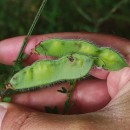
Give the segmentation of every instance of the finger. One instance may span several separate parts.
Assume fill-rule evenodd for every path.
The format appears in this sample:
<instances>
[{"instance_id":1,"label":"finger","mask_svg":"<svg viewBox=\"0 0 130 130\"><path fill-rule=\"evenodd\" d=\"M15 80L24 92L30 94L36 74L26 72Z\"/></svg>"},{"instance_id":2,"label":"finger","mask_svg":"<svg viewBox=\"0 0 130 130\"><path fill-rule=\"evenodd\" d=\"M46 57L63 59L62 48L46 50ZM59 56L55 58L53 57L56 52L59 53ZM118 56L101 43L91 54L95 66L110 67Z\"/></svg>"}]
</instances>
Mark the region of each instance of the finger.
<instances>
[{"instance_id":1,"label":"finger","mask_svg":"<svg viewBox=\"0 0 130 130\"><path fill-rule=\"evenodd\" d=\"M5 64L10 65L14 64L14 60L15 61L17 57L21 47L22 47L22 44L24 40L25 36L20 36L18 37L11 38L1 41L0 44L0 63L1 63ZM31 38L29 40L27 45L24 51L24 52L28 57L26 61L29 64L33 62L38 59L42 59L46 58L45 56L41 56L33 54L32 56L31 51L32 50L30 49L35 48L36 44L41 43L39 42L43 40L47 38L46 37L41 35L42 36L33 36L35 37L31 36Z\"/></svg>"},{"instance_id":2,"label":"finger","mask_svg":"<svg viewBox=\"0 0 130 130\"><path fill-rule=\"evenodd\" d=\"M39 130L50 130L52 129L57 130L61 130L65 129L70 130L78 130L83 128L85 124L83 126L83 119L79 116L73 116L57 115L53 115L47 114L40 112L35 111L31 109L18 105L4 103L0 103L1 116L0 117L0 129L3 130Z\"/></svg>"},{"instance_id":3,"label":"finger","mask_svg":"<svg viewBox=\"0 0 130 130\"><path fill-rule=\"evenodd\" d=\"M31 49L33 48L42 41L47 39L50 38L62 38L79 39L84 39L90 41L92 41L98 45L103 46L108 46L116 49L122 53L125 57L126 58L129 60L130 49L130 42L127 40L122 38L116 37L109 35L96 34L88 33L53 33L55 34L39 35L35 36L31 36L28 42L28 44L26 48L25 49L25 53L29 55L30 55ZM4 40L0 42L0 62L4 64L13 64L13 61L17 59L16 58L20 49L22 44L25 37L24 36L20 36L20 37L11 38ZM7 55L8 53L10 56L9 58Z\"/></svg>"},{"instance_id":4,"label":"finger","mask_svg":"<svg viewBox=\"0 0 130 130\"><path fill-rule=\"evenodd\" d=\"M77 83L74 90L73 95L71 100L74 101L74 104L70 111L70 113L83 113L90 112L98 110L102 108L110 101L110 97L108 93L106 82L103 80L92 79L88 80L85 80L77 82ZM53 108L56 106L57 106L60 113L63 113L64 104L67 98L67 95L56 91L61 89L61 87L65 87L65 88L69 89L69 84L65 83L61 83L63 84L58 84L51 87L50 88L42 89L35 91L21 94L17 95L14 95L13 98L12 102L30 107L31 108L46 112L45 111L45 107L47 106ZM85 95L87 96L84 96Z\"/></svg>"},{"instance_id":5,"label":"finger","mask_svg":"<svg viewBox=\"0 0 130 130\"><path fill-rule=\"evenodd\" d=\"M28 57L25 61L26 64L30 64L37 60L38 59L45 59L47 58L52 59L49 57L45 57L33 54L33 55L30 54L32 49L35 48L36 45L40 43L40 41L47 40L45 39L52 38L62 38L79 39L85 39L89 41L92 41L98 45L103 46L107 46L112 47L116 49L122 53L124 55L128 62L129 62L130 57L129 55L130 49L129 51L130 46L130 42L127 40L122 38L116 37L109 35L98 34L86 33L55 33L53 34L41 35L35 36L31 36L26 47L24 52L28 55ZM21 46L23 41L25 37L23 36L19 37L17 37L4 40L0 42L0 62L4 64L13 64L14 60L15 61ZM93 70L95 71L91 71L91 75L95 76L96 77L102 79L106 79L108 72L103 71L99 70L100 71ZM8 58L7 54L11 55Z\"/></svg>"},{"instance_id":6,"label":"finger","mask_svg":"<svg viewBox=\"0 0 130 130\"><path fill-rule=\"evenodd\" d=\"M115 128L123 130L125 129L128 130L130 125L129 124L129 114L121 115L121 119L114 115L118 115L119 114L117 110L116 113L112 113L109 111L100 111L87 114L77 115L63 115L49 114L35 111L31 109L18 105L4 103L0 103L0 108L1 112L0 117L0 129L3 130L12 130L10 129L17 130L37 130L35 129L42 130L52 130L50 129L59 130L65 130L63 129L70 130L87 130L85 129L94 130L101 130L101 129L105 130L109 129L110 130L114 130ZM121 114L124 114L125 112L124 110Z\"/></svg>"},{"instance_id":7,"label":"finger","mask_svg":"<svg viewBox=\"0 0 130 130\"><path fill-rule=\"evenodd\" d=\"M117 72L111 72L109 76L108 77L108 90L112 98L112 99L109 103L102 111L106 113L108 117L114 119L118 125L121 126L120 130L121 129L129 129L130 127L130 123L129 125L130 119L130 102L129 104L130 98L130 68L127 67ZM121 125L120 125L120 121L121 121Z\"/></svg>"},{"instance_id":8,"label":"finger","mask_svg":"<svg viewBox=\"0 0 130 130\"><path fill-rule=\"evenodd\" d=\"M112 98L116 96L119 91L127 84L130 79L130 68L128 67L126 67L118 71L112 72L110 72L107 78L107 82L108 88L109 93Z\"/></svg>"},{"instance_id":9,"label":"finger","mask_svg":"<svg viewBox=\"0 0 130 130\"><path fill-rule=\"evenodd\" d=\"M107 79L107 77L109 73L109 71L99 68L95 67L93 67L90 71L89 73L91 73L89 74L99 79Z\"/></svg>"}]
</instances>

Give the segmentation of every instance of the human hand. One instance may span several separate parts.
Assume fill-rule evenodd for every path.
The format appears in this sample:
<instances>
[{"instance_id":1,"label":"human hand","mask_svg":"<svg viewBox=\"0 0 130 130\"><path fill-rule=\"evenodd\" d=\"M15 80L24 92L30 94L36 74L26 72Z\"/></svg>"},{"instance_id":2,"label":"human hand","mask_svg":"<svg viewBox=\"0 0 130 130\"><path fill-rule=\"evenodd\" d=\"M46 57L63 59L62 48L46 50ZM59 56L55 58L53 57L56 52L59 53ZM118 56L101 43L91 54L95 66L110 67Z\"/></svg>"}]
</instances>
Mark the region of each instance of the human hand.
<instances>
[{"instance_id":1,"label":"human hand","mask_svg":"<svg viewBox=\"0 0 130 130\"><path fill-rule=\"evenodd\" d=\"M50 129L59 130L65 129L70 130L90 130L111 130L129 130L130 124L129 126L130 118L129 114L130 110L129 102L130 98L129 94L130 88L130 68L125 68L119 71L109 72L94 68L96 69L92 69L90 73L96 78L79 81L75 89L73 94L72 99L76 101L74 105L70 111L70 114L76 114L74 115L57 115L44 113L44 107L48 106L52 107L57 106L61 112L62 112L66 98L66 95L56 92L63 86L69 88L69 84L65 83L64 84L56 85L50 88L42 89L36 91L19 94L12 97L12 103L0 103L0 112L1 130L7 130L14 129L12 130L22 129L26 130L30 129L32 130L39 129L52 130ZM25 53L29 55L29 56L25 62L25 64L29 64L33 62L38 59L46 58L47 57L39 56L34 54L30 56L31 49L35 47L36 44L45 39L54 37L59 38L84 39L92 41L100 46L109 46L114 48L118 50L122 53L129 63L130 61L129 53L130 51L130 41L125 39L111 36L107 35L96 34L84 33L58 33L56 34L52 34L36 36L31 37L25 50ZM0 62L6 64L13 64L13 62L17 56L24 37L17 37L15 38L7 39L0 42ZM91 111L92 113L87 113ZM92 111L97 111L93 112Z\"/></svg>"}]
</instances>

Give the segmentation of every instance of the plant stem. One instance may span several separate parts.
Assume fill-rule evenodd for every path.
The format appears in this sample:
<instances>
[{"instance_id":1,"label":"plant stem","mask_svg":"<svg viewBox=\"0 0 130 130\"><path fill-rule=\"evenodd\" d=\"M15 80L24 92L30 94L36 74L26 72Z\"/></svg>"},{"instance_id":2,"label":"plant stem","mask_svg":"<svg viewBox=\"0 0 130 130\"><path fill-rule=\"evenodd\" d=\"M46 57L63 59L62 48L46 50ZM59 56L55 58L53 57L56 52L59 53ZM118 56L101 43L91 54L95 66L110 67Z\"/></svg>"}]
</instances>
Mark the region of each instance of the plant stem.
<instances>
[{"instance_id":1,"label":"plant stem","mask_svg":"<svg viewBox=\"0 0 130 130\"><path fill-rule=\"evenodd\" d=\"M20 49L17 59L15 61L14 67L15 66L22 61L23 57L22 59L23 53L23 52L27 44L28 40L32 33L39 18L42 12L42 11L46 4L47 0L43 0L41 5L36 15L30 28L24 40L21 48Z\"/></svg>"},{"instance_id":2,"label":"plant stem","mask_svg":"<svg viewBox=\"0 0 130 130\"><path fill-rule=\"evenodd\" d=\"M74 101L70 103L70 102L72 95L73 92L75 87L76 81L77 80L74 80L70 81L70 88L68 92L66 101L65 102L63 113L64 114L71 108L74 103Z\"/></svg>"}]
</instances>

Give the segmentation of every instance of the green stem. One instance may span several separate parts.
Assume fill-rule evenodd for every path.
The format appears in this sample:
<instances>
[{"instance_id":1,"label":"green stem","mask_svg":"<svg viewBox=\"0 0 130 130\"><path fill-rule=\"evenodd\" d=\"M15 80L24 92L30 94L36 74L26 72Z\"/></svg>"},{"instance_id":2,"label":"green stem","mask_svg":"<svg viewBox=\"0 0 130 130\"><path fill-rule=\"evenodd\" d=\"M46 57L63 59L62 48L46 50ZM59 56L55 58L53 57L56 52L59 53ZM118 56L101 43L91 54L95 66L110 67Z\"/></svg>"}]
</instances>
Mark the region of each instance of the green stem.
<instances>
[{"instance_id":1,"label":"green stem","mask_svg":"<svg viewBox=\"0 0 130 130\"><path fill-rule=\"evenodd\" d=\"M28 40L31 35L38 20L41 14L44 7L45 7L47 0L43 0L41 5L36 15L30 28L24 40L21 48L17 58L15 62L15 65L13 66L15 66L20 62L22 61L23 52L27 44Z\"/></svg>"},{"instance_id":2,"label":"green stem","mask_svg":"<svg viewBox=\"0 0 130 130\"><path fill-rule=\"evenodd\" d=\"M75 102L70 103L70 102L74 88L75 88L76 80L72 80L71 82L70 80L70 88L67 95L68 96L65 102L64 111L63 109L63 114L65 114L70 108L73 104Z\"/></svg>"}]
</instances>

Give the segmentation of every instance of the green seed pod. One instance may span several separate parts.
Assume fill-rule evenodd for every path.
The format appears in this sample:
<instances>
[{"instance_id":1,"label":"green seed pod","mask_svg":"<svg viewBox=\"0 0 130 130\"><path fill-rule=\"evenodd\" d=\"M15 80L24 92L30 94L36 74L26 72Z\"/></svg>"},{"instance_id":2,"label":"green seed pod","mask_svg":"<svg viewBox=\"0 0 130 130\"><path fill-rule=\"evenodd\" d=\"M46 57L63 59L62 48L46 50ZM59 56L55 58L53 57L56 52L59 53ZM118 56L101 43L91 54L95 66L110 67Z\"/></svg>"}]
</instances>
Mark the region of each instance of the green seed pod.
<instances>
[{"instance_id":1,"label":"green seed pod","mask_svg":"<svg viewBox=\"0 0 130 130\"><path fill-rule=\"evenodd\" d=\"M82 77L86 75L89 71L93 65L93 59L87 56L78 54L73 54L71 55L67 55L56 60L44 60L38 61L33 64L30 66L26 67L14 75L11 79L9 83L12 87L12 89L17 90L22 90L26 89L30 90L35 88L44 87L50 85L59 81L70 80L77 79Z\"/></svg>"},{"instance_id":2,"label":"green seed pod","mask_svg":"<svg viewBox=\"0 0 130 130\"><path fill-rule=\"evenodd\" d=\"M57 57L61 57L65 55L70 54L77 53L85 55L90 56L95 59L95 65L98 67L102 67L103 69L110 70L118 70L123 68L124 67L128 66L126 62L121 55L116 52L113 50L109 48L99 48L94 45L91 43L86 41L80 40L74 39L76 40L68 39L50 39L45 41L44 41L40 43L40 44L36 46L35 51L35 52L43 55L47 55Z\"/></svg>"},{"instance_id":3,"label":"green seed pod","mask_svg":"<svg viewBox=\"0 0 130 130\"><path fill-rule=\"evenodd\" d=\"M120 55L115 51L114 51L110 48L101 47L99 52L98 57L95 61L96 66L104 68L104 69L114 71L119 70L125 67L128 67L128 65L122 56Z\"/></svg>"},{"instance_id":4,"label":"green seed pod","mask_svg":"<svg viewBox=\"0 0 130 130\"><path fill-rule=\"evenodd\" d=\"M78 53L87 55L96 56L98 53L98 48L91 43L87 41L72 39L49 39L47 40L42 42L38 45L35 47L35 51L33 51L39 54L52 56L57 57L61 57L65 55L76 53Z\"/></svg>"}]
</instances>

